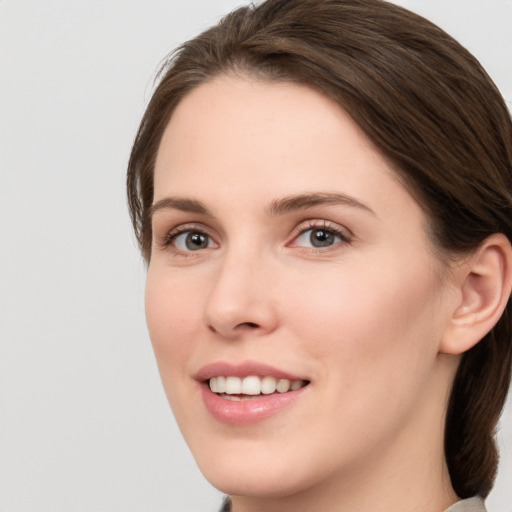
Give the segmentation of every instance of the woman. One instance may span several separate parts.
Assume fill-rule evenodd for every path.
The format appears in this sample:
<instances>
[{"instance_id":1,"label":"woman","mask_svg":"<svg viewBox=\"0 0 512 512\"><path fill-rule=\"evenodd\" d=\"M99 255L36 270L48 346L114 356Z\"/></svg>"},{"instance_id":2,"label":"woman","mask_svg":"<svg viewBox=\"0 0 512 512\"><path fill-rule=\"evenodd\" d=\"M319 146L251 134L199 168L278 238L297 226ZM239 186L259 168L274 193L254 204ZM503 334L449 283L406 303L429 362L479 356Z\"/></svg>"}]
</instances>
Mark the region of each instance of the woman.
<instances>
[{"instance_id":1,"label":"woman","mask_svg":"<svg viewBox=\"0 0 512 512\"><path fill-rule=\"evenodd\" d=\"M512 268L512 123L502 97L474 57L440 29L406 10L379 0L268 0L257 7L241 7L212 28L184 45L163 69L160 82L142 120L128 166L128 192L133 224L148 265L146 308L148 325L165 390L181 430L206 479L231 497L223 509L235 511L439 511L484 510L483 499L491 490L497 464L494 430L509 388L512 347L511 302Z\"/></svg>"}]
</instances>

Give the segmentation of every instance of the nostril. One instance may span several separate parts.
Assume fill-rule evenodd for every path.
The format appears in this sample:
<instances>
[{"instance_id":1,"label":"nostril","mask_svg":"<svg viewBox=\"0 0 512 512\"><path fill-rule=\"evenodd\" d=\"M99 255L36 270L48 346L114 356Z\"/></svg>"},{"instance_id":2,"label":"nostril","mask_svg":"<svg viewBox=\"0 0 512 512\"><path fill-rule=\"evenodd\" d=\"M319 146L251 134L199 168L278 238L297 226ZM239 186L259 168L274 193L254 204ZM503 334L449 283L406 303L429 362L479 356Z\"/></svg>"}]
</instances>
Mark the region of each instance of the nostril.
<instances>
[{"instance_id":1,"label":"nostril","mask_svg":"<svg viewBox=\"0 0 512 512\"><path fill-rule=\"evenodd\" d=\"M259 327L259 325L255 323L251 322L245 322L241 324L240 323L238 327L244 328L254 329Z\"/></svg>"},{"instance_id":2,"label":"nostril","mask_svg":"<svg viewBox=\"0 0 512 512\"><path fill-rule=\"evenodd\" d=\"M256 323L252 322L243 322L236 325L233 332L239 331L250 330L259 329L260 325ZM210 330L209 331L215 334L219 334L222 332L222 328L221 331L212 325L210 324L206 327Z\"/></svg>"}]
</instances>

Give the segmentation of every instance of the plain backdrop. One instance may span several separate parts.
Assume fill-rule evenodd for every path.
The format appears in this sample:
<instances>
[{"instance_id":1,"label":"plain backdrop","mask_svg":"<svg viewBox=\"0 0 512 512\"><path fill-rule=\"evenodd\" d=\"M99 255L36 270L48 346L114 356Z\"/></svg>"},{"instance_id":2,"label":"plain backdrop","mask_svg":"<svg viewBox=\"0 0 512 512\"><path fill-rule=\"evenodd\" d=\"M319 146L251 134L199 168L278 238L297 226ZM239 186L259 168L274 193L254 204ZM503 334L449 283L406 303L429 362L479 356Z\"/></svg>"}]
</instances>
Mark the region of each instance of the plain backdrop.
<instances>
[{"instance_id":1,"label":"plain backdrop","mask_svg":"<svg viewBox=\"0 0 512 512\"><path fill-rule=\"evenodd\" d=\"M204 481L181 438L164 397L145 326L143 307L144 269L130 229L124 192L125 168L137 125L152 91L154 74L161 60L173 47L204 29L240 3L235 0L0 0L0 507L1 512L215 512L222 496ZM483 63L509 101L512 97L512 0L403 0L399 2L438 23L470 49ZM512 512L512 414L510 404L502 419L500 439L502 459L498 481L488 503L491 512Z\"/></svg>"}]
</instances>

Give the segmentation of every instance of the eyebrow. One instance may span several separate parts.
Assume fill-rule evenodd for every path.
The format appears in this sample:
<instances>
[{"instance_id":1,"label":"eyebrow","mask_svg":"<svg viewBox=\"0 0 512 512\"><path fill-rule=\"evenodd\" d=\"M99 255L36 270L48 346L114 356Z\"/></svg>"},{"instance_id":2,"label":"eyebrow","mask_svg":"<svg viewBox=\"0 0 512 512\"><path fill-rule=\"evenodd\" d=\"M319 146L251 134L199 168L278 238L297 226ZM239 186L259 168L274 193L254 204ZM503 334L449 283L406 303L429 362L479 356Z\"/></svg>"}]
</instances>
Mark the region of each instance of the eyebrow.
<instances>
[{"instance_id":1,"label":"eyebrow","mask_svg":"<svg viewBox=\"0 0 512 512\"><path fill-rule=\"evenodd\" d=\"M185 212L194 213L209 216L213 216L209 210L199 201L192 199L181 197L167 197L158 201L151 206L148 214L150 219L157 211L166 210L179 210Z\"/></svg>"},{"instance_id":2,"label":"eyebrow","mask_svg":"<svg viewBox=\"0 0 512 512\"><path fill-rule=\"evenodd\" d=\"M324 205L343 205L353 207L364 210L376 216L374 211L368 206L350 196L340 193L308 193L288 196L283 198L274 200L267 212L272 216L281 215L299 210L303 210Z\"/></svg>"},{"instance_id":3,"label":"eyebrow","mask_svg":"<svg viewBox=\"0 0 512 512\"><path fill-rule=\"evenodd\" d=\"M376 214L371 208L354 198L345 194L339 193L329 193L320 192L316 193L307 193L288 196L274 200L266 211L269 216L278 216L300 210L304 210L318 206L327 205L343 205L357 208L368 212L374 215ZM158 201L151 206L148 214L151 219L156 212L163 210L176 210L213 217L213 215L204 204L196 200L184 197L171 197L169 196Z\"/></svg>"}]
</instances>

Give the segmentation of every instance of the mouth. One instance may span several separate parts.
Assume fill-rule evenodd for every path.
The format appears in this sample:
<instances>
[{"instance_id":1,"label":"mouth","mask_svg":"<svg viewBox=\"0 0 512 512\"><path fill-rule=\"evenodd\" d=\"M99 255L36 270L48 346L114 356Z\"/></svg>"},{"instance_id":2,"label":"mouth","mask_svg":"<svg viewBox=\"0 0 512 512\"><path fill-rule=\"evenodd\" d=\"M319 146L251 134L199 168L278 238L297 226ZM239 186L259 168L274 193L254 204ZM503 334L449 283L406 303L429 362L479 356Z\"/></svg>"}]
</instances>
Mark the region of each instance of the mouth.
<instances>
[{"instance_id":1,"label":"mouth","mask_svg":"<svg viewBox=\"0 0 512 512\"><path fill-rule=\"evenodd\" d=\"M243 378L235 376L224 376L220 376L212 377L206 382L212 392L224 399L234 401L254 400L264 395L282 394L299 390L309 384L308 380L279 378L269 375L263 376L251 375Z\"/></svg>"},{"instance_id":2,"label":"mouth","mask_svg":"<svg viewBox=\"0 0 512 512\"><path fill-rule=\"evenodd\" d=\"M295 375L268 365L249 361L239 364L232 364L224 362L215 362L204 367L195 375L195 379L200 385L203 402L207 410L215 420L228 425L239 426L255 424L263 421L277 414L284 414L284 411L294 407L292 404L303 399L312 382L303 376Z\"/></svg>"}]
</instances>

